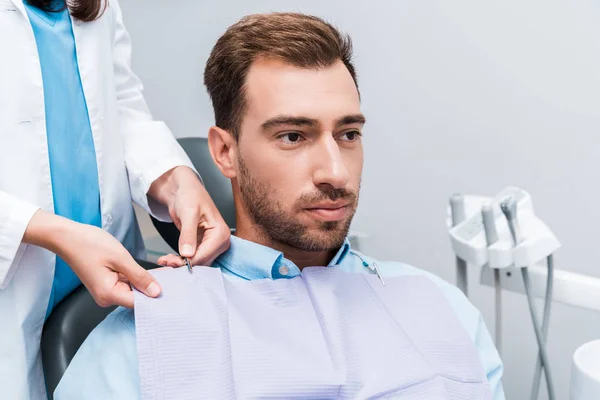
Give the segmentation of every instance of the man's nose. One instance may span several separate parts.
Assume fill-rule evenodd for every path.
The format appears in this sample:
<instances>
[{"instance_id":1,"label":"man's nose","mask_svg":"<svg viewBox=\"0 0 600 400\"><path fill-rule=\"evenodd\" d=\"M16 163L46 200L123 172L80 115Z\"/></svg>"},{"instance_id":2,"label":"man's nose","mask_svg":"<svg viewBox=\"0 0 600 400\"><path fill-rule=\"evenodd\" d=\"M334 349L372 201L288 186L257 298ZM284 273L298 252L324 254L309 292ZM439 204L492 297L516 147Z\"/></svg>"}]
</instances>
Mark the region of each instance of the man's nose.
<instances>
[{"instance_id":1,"label":"man's nose","mask_svg":"<svg viewBox=\"0 0 600 400\"><path fill-rule=\"evenodd\" d=\"M349 173L343 160L339 145L333 136L328 135L318 142L316 151L314 153L314 162L315 166L313 176L313 181L316 186L325 185L329 185L336 189L345 187L349 180Z\"/></svg>"}]
</instances>

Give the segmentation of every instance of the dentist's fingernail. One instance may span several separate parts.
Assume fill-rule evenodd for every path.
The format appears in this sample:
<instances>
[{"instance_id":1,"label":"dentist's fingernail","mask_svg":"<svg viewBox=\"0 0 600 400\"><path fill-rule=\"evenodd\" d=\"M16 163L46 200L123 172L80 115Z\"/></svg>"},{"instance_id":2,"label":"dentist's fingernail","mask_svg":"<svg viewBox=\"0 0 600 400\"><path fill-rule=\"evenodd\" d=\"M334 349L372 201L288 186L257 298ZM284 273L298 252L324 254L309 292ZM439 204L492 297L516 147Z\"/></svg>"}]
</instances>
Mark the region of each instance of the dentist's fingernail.
<instances>
[{"instance_id":1,"label":"dentist's fingernail","mask_svg":"<svg viewBox=\"0 0 600 400\"><path fill-rule=\"evenodd\" d=\"M148 296L155 297L159 295L161 290L160 289L159 285L155 282L151 282L148 286L147 289Z\"/></svg>"},{"instance_id":2,"label":"dentist's fingernail","mask_svg":"<svg viewBox=\"0 0 600 400\"><path fill-rule=\"evenodd\" d=\"M181 250L182 252L181 254L185 257L189 257L193 256L194 252L194 250L192 246L187 244L185 245L183 245Z\"/></svg>"}]
</instances>

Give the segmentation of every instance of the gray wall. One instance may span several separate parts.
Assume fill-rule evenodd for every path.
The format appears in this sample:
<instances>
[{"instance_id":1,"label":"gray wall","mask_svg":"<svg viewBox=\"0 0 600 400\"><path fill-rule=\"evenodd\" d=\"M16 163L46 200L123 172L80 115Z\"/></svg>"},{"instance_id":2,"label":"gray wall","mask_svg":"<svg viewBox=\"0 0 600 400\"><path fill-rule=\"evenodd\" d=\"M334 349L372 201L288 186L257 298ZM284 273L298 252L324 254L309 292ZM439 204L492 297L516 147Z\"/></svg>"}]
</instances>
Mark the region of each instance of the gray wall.
<instances>
[{"instance_id":1,"label":"gray wall","mask_svg":"<svg viewBox=\"0 0 600 400\"><path fill-rule=\"evenodd\" d=\"M532 193L538 214L550 225L565 246L556 257L558 268L599 276L597 261L600 256L597 227L600 223L598 200L600 133L600 4L595 0L416 1L280 0L220 1L121 0L134 45L134 67L145 83L148 102L157 117L167 122L177 136L205 135L214 117L202 84L203 67L212 45L225 28L244 14L278 10L293 10L313 13L330 20L353 36L364 108L369 121L365 133L366 161L361 205L353 227L372 236L365 244L366 252L383 259L403 260L454 281L452 257L444 221L448 196L453 192L493 195L509 183L523 187ZM508 399L527 399L535 358L534 339L524 297L508 293L505 298L505 386ZM567 399L571 354L579 344L600 336L600 314L556 304L553 314L549 342L559 399ZM493 331L493 292L478 284L478 271L471 271L472 300L481 310Z\"/></svg>"}]
</instances>

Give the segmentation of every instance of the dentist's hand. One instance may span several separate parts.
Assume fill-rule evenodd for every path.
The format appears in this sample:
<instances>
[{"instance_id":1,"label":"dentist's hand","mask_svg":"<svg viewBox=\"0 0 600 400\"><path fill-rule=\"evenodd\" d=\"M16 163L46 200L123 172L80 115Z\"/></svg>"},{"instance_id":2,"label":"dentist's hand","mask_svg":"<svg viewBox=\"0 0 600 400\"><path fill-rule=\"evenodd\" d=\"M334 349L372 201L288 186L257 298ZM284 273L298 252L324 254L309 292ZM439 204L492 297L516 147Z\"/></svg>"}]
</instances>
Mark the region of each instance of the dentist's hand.
<instances>
[{"instance_id":1,"label":"dentist's hand","mask_svg":"<svg viewBox=\"0 0 600 400\"><path fill-rule=\"evenodd\" d=\"M164 174L151 185L149 195L161 203L167 205L170 216L181 233L179 241L179 252L181 256L189 258L192 265L210 265L218 256L229 248L230 231L210 196L194 171L187 167L182 166L173 169Z\"/></svg>"},{"instance_id":2,"label":"dentist's hand","mask_svg":"<svg viewBox=\"0 0 600 400\"><path fill-rule=\"evenodd\" d=\"M118 305L133 309L134 301L134 295L130 287L129 282L140 291L151 297L155 297L160 294L161 288L151 274L135 262L133 258L120 242L107 232L93 226L77 223L67 219L44 211L38 210L31 220L23 238L23 242L44 247L61 257L71 268L90 292L96 302L103 307Z\"/></svg>"}]
</instances>

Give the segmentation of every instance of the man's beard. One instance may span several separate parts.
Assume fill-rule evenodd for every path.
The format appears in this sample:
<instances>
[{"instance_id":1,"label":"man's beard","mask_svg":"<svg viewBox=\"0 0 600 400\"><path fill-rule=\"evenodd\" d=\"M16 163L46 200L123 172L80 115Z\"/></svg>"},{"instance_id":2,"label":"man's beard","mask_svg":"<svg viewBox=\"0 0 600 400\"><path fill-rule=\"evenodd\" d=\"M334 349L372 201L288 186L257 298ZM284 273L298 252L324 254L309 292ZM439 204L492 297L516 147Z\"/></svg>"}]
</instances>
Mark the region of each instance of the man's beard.
<instances>
[{"instance_id":1,"label":"man's beard","mask_svg":"<svg viewBox=\"0 0 600 400\"><path fill-rule=\"evenodd\" d=\"M315 193L302 195L295 203L292 209L292 213L286 212L277 200L274 189L270 189L267 185L253 177L242 158L238 157L240 175L238 180L243 203L252 219L263 231L271 241L301 250L314 252L335 250L341 247L348 233L358 201L358 195L345 189L337 189L325 185L321 188L317 188ZM317 229L318 233L312 231L306 226L294 218L293 211L301 210L323 200L336 200L343 199L347 201L352 211L346 221L323 221Z\"/></svg>"}]
</instances>

